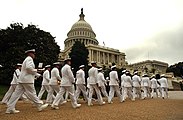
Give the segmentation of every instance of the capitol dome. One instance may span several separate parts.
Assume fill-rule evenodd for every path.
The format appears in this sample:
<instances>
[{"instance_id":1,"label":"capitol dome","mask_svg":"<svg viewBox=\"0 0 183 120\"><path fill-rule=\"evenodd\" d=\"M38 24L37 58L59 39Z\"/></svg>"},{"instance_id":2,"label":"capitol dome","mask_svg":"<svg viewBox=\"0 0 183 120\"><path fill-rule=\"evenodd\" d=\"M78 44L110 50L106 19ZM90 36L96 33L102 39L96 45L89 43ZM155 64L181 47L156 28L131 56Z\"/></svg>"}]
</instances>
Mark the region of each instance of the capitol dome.
<instances>
[{"instance_id":1,"label":"capitol dome","mask_svg":"<svg viewBox=\"0 0 183 120\"><path fill-rule=\"evenodd\" d=\"M93 31L91 25L90 27L90 23L89 25L85 20L80 20L74 24L71 29L71 30L83 28Z\"/></svg>"},{"instance_id":2,"label":"capitol dome","mask_svg":"<svg viewBox=\"0 0 183 120\"><path fill-rule=\"evenodd\" d=\"M81 10L81 14L79 15L80 19L75 23L72 25L71 29L68 33L67 35L67 39L64 41L65 47L65 48L69 48L72 47L75 42L75 41L79 41L85 44L86 45L90 44L97 45L98 45L98 41L96 39L96 35L92 29L91 25L84 20L85 15L83 13L83 7Z\"/></svg>"}]
</instances>

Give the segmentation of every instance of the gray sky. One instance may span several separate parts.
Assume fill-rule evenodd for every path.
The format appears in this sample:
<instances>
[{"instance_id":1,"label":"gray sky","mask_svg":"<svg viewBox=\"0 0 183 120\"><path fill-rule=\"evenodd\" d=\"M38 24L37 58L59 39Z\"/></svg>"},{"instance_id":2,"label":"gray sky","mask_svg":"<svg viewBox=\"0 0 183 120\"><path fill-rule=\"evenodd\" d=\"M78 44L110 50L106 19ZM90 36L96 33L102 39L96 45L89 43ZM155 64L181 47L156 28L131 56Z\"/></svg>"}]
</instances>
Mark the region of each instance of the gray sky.
<instances>
[{"instance_id":1,"label":"gray sky","mask_svg":"<svg viewBox=\"0 0 183 120\"><path fill-rule=\"evenodd\" d=\"M183 43L183 0L0 0L0 12L1 10L0 28L5 28L14 22L20 22L26 25L31 23L36 25L40 28L46 31L51 33L55 37L57 42L60 46L63 51L64 47L64 41L68 32L71 28L73 24L79 20L80 9L84 8L85 19L92 27L97 36L98 41L101 46L104 40L106 46L118 49L122 52L125 52L128 63L140 62L144 60L151 59L163 61L172 64L183 61L183 51L182 47Z\"/></svg>"}]
</instances>

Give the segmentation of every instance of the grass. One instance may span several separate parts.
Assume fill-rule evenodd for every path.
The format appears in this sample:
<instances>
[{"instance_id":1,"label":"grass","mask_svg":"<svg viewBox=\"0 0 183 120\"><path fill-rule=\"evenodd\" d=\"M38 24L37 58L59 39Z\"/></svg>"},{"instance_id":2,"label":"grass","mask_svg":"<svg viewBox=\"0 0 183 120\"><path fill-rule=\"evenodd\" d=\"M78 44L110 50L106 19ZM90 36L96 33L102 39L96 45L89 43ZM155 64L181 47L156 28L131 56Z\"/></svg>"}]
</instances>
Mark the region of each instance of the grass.
<instances>
[{"instance_id":1,"label":"grass","mask_svg":"<svg viewBox=\"0 0 183 120\"><path fill-rule=\"evenodd\" d=\"M1 85L0 86L0 99L1 101L3 97L9 88L9 86Z\"/></svg>"},{"instance_id":2,"label":"grass","mask_svg":"<svg viewBox=\"0 0 183 120\"><path fill-rule=\"evenodd\" d=\"M0 85L0 101L1 101L8 90L10 86L4 85ZM37 95L40 89L40 87L36 87ZM46 91L43 95L43 99L45 99L47 94L46 95Z\"/></svg>"}]
</instances>

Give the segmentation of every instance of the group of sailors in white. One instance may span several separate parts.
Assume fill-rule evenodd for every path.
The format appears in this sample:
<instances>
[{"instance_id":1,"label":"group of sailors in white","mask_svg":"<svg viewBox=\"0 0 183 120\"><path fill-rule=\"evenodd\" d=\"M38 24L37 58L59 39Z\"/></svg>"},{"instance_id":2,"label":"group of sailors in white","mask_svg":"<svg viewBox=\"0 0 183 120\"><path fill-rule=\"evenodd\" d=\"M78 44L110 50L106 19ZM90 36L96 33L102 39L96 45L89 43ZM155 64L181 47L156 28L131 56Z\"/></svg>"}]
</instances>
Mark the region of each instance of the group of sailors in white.
<instances>
[{"instance_id":1,"label":"group of sailors in white","mask_svg":"<svg viewBox=\"0 0 183 120\"><path fill-rule=\"evenodd\" d=\"M34 64L33 60L35 57L35 50L33 49L25 52L27 56L22 65L18 64L13 76L13 80L9 89L5 95L1 102L7 104L7 108L6 113L17 113L21 111L15 109L15 106L19 98L23 97L24 99L28 99L33 102L36 107L37 105L38 111L42 111L44 109L50 104L52 109L59 109L59 105L63 104L67 102L68 94L71 100L71 104L73 108L77 108L81 106L81 104L78 104L81 91L83 95L83 99L87 102L88 106L93 106L92 101L94 100L93 95L94 91L96 93L97 99L96 101L101 105L105 104L102 95L106 97L108 103L113 103L112 99L114 98L115 92L120 102L124 102L128 97L134 102L136 98L143 99L149 97L154 98L154 92L156 93L156 97L162 97L163 99L168 96L168 84L164 74L162 74L160 79L155 79L155 75L151 75L151 80L146 73L142 77L138 76L138 71L135 71L132 78L129 71L125 70L122 71L121 80L121 86L118 76L115 65L111 67L111 72L109 73L109 77L105 78L101 67L97 68L96 62L91 62L91 67L88 72L87 84L86 86L85 78L84 65L79 66L79 70L76 73L76 77L75 79L71 67L71 59L66 59L65 64L61 69L61 76L59 72L60 63L58 62L54 63L54 68L51 70L51 65L46 65L45 70L42 76L43 78L41 90L39 92L38 96L36 95L36 91L34 87L34 82L35 76L39 77L41 76L37 71ZM41 101L42 96L45 91L49 92L48 93L45 103L44 105L42 99ZM109 95L107 92L105 87L109 85L110 87ZM74 85L76 83L76 91ZM19 71L21 67L21 72ZM50 71L52 72L50 76ZM64 95L66 96L64 99Z\"/></svg>"}]
</instances>

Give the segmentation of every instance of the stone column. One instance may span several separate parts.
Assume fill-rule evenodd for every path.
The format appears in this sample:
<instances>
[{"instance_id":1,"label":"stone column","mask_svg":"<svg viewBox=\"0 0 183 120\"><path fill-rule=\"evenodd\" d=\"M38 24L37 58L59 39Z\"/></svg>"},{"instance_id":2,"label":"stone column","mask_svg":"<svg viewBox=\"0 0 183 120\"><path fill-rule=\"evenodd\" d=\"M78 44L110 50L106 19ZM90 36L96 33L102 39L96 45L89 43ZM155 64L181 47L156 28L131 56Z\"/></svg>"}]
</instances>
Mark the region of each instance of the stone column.
<instances>
[{"instance_id":1,"label":"stone column","mask_svg":"<svg viewBox=\"0 0 183 120\"><path fill-rule=\"evenodd\" d=\"M107 60L109 65L109 52L107 55Z\"/></svg>"},{"instance_id":2,"label":"stone column","mask_svg":"<svg viewBox=\"0 0 183 120\"><path fill-rule=\"evenodd\" d=\"M91 61L93 61L93 50L91 50Z\"/></svg>"},{"instance_id":3,"label":"stone column","mask_svg":"<svg viewBox=\"0 0 183 120\"><path fill-rule=\"evenodd\" d=\"M102 57L103 61L104 66L105 64L105 53L103 51L103 59Z\"/></svg>"},{"instance_id":4,"label":"stone column","mask_svg":"<svg viewBox=\"0 0 183 120\"><path fill-rule=\"evenodd\" d=\"M92 58L91 54L91 50L89 50L89 62L91 62L91 56Z\"/></svg>"},{"instance_id":5,"label":"stone column","mask_svg":"<svg viewBox=\"0 0 183 120\"><path fill-rule=\"evenodd\" d=\"M101 59L100 58L101 58L101 54L100 53L102 52L98 51L99 52L99 63L101 63Z\"/></svg>"},{"instance_id":6,"label":"stone column","mask_svg":"<svg viewBox=\"0 0 183 120\"><path fill-rule=\"evenodd\" d=\"M98 55L98 51L96 51L97 53L96 58L96 62L98 62L98 57L99 59Z\"/></svg>"}]
</instances>

